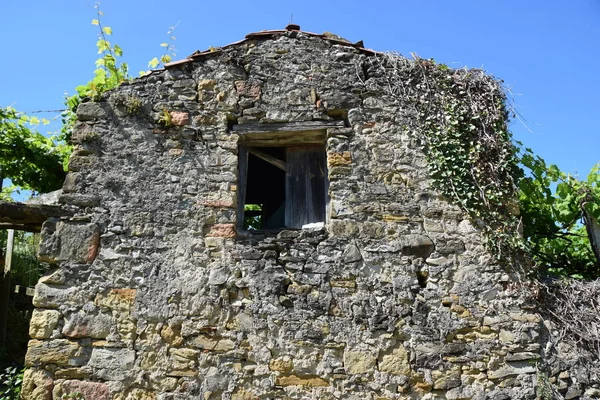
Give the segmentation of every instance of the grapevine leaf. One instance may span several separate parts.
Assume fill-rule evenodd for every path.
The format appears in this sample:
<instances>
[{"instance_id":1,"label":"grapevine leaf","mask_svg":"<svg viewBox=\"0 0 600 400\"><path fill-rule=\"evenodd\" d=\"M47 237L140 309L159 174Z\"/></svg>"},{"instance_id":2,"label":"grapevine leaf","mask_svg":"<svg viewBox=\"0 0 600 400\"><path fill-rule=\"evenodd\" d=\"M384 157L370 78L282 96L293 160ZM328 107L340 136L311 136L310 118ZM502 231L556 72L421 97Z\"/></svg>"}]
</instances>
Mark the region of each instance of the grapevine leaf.
<instances>
[{"instance_id":1,"label":"grapevine leaf","mask_svg":"<svg viewBox=\"0 0 600 400\"><path fill-rule=\"evenodd\" d=\"M156 68L160 63L160 61L156 57L149 61L148 66L151 68Z\"/></svg>"}]
</instances>

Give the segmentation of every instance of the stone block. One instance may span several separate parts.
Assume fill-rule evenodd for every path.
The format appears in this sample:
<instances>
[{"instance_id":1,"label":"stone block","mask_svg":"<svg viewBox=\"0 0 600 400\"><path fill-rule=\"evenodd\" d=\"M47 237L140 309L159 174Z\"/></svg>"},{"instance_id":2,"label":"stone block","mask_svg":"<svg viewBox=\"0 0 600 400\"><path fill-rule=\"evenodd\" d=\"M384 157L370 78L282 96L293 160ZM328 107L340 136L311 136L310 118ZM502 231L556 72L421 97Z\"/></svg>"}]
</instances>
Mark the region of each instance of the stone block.
<instances>
[{"instance_id":1,"label":"stone block","mask_svg":"<svg viewBox=\"0 0 600 400\"><path fill-rule=\"evenodd\" d=\"M531 313L521 312L523 313L510 313L510 317L515 321L524 322L530 322L537 323L541 322L541 318L539 315Z\"/></svg>"},{"instance_id":2,"label":"stone block","mask_svg":"<svg viewBox=\"0 0 600 400\"><path fill-rule=\"evenodd\" d=\"M59 198L59 203L71 205L84 208L91 207L97 207L100 203L100 198L94 195L77 193L63 193Z\"/></svg>"},{"instance_id":3,"label":"stone block","mask_svg":"<svg viewBox=\"0 0 600 400\"><path fill-rule=\"evenodd\" d=\"M34 296L32 301L34 306L40 308L57 308L59 305L69 303L76 292L76 288L62 285L51 285L40 282L35 287Z\"/></svg>"},{"instance_id":4,"label":"stone block","mask_svg":"<svg viewBox=\"0 0 600 400\"><path fill-rule=\"evenodd\" d=\"M82 346L79 342L62 339L57 339L53 340L30 340L25 358L25 362L26 366L31 366L53 364L61 366L80 366L85 364L89 358L90 349Z\"/></svg>"},{"instance_id":5,"label":"stone block","mask_svg":"<svg viewBox=\"0 0 600 400\"><path fill-rule=\"evenodd\" d=\"M328 152L327 156L327 160L328 164L329 167L336 166L350 165L352 162L351 153L348 151L347 151L339 153L335 152Z\"/></svg>"},{"instance_id":6,"label":"stone block","mask_svg":"<svg viewBox=\"0 0 600 400\"><path fill-rule=\"evenodd\" d=\"M76 114L79 121L89 121L106 117L106 111L102 108L100 104L96 102L87 102L79 104L77 108Z\"/></svg>"},{"instance_id":7,"label":"stone block","mask_svg":"<svg viewBox=\"0 0 600 400\"><path fill-rule=\"evenodd\" d=\"M432 254L435 249L435 246L432 240L428 237L423 235L415 234L403 235L401 239L403 253L407 255L411 255L425 259L426 259Z\"/></svg>"},{"instance_id":8,"label":"stone block","mask_svg":"<svg viewBox=\"0 0 600 400\"><path fill-rule=\"evenodd\" d=\"M347 246L342 255L342 258L345 263L351 263L359 261L362 259L362 255L359 249L356 245L352 244Z\"/></svg>"},{"instance_id":9,"label":"stone block","mask_svg":"<svg viewBox=\"0 0 600 400\"><path fill-rule=\"evenodd\" d=\"M78 178L80 174L76 172L69 172L65 178L63 185L63 193L72 193L77 191L78 179Z\"/></svg>"},{"instance_id":10,"label":"stone block","mask_svg":"<svg viewBox=\"0 0 600 400\"><path fill-rule=\"evenodd\" d=\"M350 237L355 235L358 231L358 224L354 221L346 220L342 220L332 219L329 223L328 230L331 234L335 236L346 237Z\"/></svg>"},{"instance_id":11,"label":"stone block","mask_svg":"<svg viewBox=\"0 0 600 400\"><path fill-rule=\"evenodd\" d=\"M55 385L52 393L54 399L70 398L69 395L72 396L79 393L84 400L109 400L111 399L109 387L106 383L96 382L89 382L78 380L67 380L59 382Z\"/></svg>"},{"instance_id":12,"label":"stone block","mask_svg":"<svg viewBox=\"0 0 600 400\"><path fill-rule=\"evenodd\" d=\"M330 285L331 287L349 289L355 289L356 287L356 281L353 279L334 279L330 281Z\"/></svg>"},{"instance_id":13,"label":"stone block","mask_svg":"<svg viewBox=\"0 0 600 400\"><path fill-rule=\"evenodd\" d=\"M177 326L165 325L161 330L160 334L164 341L169 344L174 346L178 346L183 343L183 339L181 335L181 327Z\"/></svg>"},{"instance_id":14,"label":"stone block","mask_svg":"<svg viewBox=\"0 0 600 400\"><path fill-rule=\"evenodd\" d=\"M84 311L80 311L69 315L65 318L65 324L62 330L62 334L67 337L74 338L80 338L89 337L99 339L105 338L109 335L111 327L114 325L114 319L110 316L102 313L94 314L88 314Z\"/></svg>"},{"instance_id":15,"label":"stone block","mask_svg":"<svg viewBox=\"0 0 600 400\"><path fill-rule=\"evenodd\" d=\"M48 371L29 368L24 372L21 394L23 400L52 400L52 395L53 383L52 376Z\"/></svg>"},{"instance_id":16,"label":"stone block","mask_svg":"<svg viewBox=\"0 0 600 400\"><path fill-rule=\"evenodd\" d=\"M183 126L188 124L189 122L189 113L185 112L171 111L170 113L172 125L177 126Z\"/></svg>"},{"instance_id":17,"label":"stone block","mask_svg":"<svg viewBox=\"0 0 600 400\"><path fill-rule=\"evenodd\" d=\"M283 357L285 358L280 358L274 359L269 362L269 368L271 371L282 372L291 372L293 368L293 361L288 357Z\"/></svg>"},{"instance_id":18,"label":"stone block","mask_svg":"<svg viewBox=\"0 0 600 400\"><path fill-rule=\"evenodd\" d=\"M58 222L46 221L43 226L41 239L37 258L41 261L53 264L62 261L69 261L80 264L91 263L95 258L98 250L100 235L100 230L97 224L91 223Z\"/></svg>"},{"instance_id":19,"label":"stone block","mask_svg":"<svg viewBox=\"0 0 600 400\"><path fill-rule=\"evenodd\" d=\"M136 334L137 329L135 321L129 318L119 318L117 322L117 330L121 336L121 340L131 340L131 341L135 340L137 333Z\"/></svg>"},{"instance_id":20,"label":"stone block","mask_svg":"<svg viewBox=\"0 0 600 400\"><path fill-rule=\"evenodd\" d=\"M512 342L515 340L515 336L514 335L511 331L505 330L500 330L499 335L499 340L502 342L507 343Z\"/></svg>"},{"instance_id":21,"label":"stone block","mask_svg":"<svg viewBox=\"0 0 600 400\"><path fill-rule=\"evenodd\" d=\"M236 230L234 224L215 224L210 226L209 225L206 235L208 237L215 237L232 238L236 238Z\"/></svg>"},{"instance_id":22,"label":"stone block","mask_svg":"<svg viewBox=\"0 0 600 400\"><path fill-rule=\"evenodd\" d=\"M197 372L197 364L199 351L194 349L186 348L169 348L170 361L170 365L171 369L179 371L186 371Z\"/></svg>"},{"instance_id":23,"label":"stone block","mask_svg":"<svg viewBox=\"0 0 600 400\"><path fill-rule=\"evenodd\" d=\"M136 289L128 288L115 288L98 294L94 301L95 305L117 311L130 313L134 303L136 295Z\"/></svg>"},{"instance_id":24,"label":"stone block","mask_svg":"<svg viewBox=\"0 0 600 400\"><path fill-rule=\"evenodd\" d=\"M89 379L92 377L92 373L91 369L84 365L84 366L80 367L70 368L62 368L54 372L54 379L76 379L78 380Z\"/></svg>"},{"instance_id":25,"label":"stone block","mask_svg":"<svg viewBox=\"0 0 600 400\"><path fill-rule=\"evenodd\" d=\"M205 80L201 80L198 84L198 91L207 90L213 90L216 84L216 81L212 79L203 79Z\"/></svg>"},{"instance_id":26,"label":"stone block","mask_svg":"<svg viewBox=\"0 0 600 400\"><path fill-rule=\"evenodd\" d=\"M440 390L446 390L458 387L461 385L461 374L459 370L453 370L449 371L432 371L433 389Z\"/></svg>"},{"instance_id":27,"label":"stone block","mask_svg":"<svg viewBox=\"0 0 600 400\"><path fill-rule=\"evenodd\" d=\"M537 371L535 363L530 362L526 361L519 361L521 362L506 363L498 368L491 370L487 371L487 377L490 379L499 379L504 378L508 376L513 376L523 374L531 374Z\"/></svg>"},{"instance_id":28,"label":"stone block","mask_svg":"<svg viewBox=\"0 0 600 400\"><path fill-rule=\"evenodd\" d=\"M32 339L45 339L50 338L54 329L55 329L61 316L61 313L55 310L51 310L35 309L32 314L29 327L29 334Z\"/></svg>"},{"instance_id":29,"label":"stone block","mask_svg":"<svg viewBox=\"0 0 600 400\"><path fill-rule=\"evenodd\" d=\"M238 95L244 97L259 99L261 95L261 85L257 82L246 81L242 80L234 81L235 88Z\"/></svg>"},{"instance_id":30,"label":"stone block","mask_svg":"<svg viewBox=\"0 0 600 400\"><path fill-rule=\"evenodd\" d=\"M364 222L360 228L360 236L362 237L374 239L379 239L384 237L384 227L382 224L375 222Z\"/></svg>"},{"instance_id":31,"label":"stone block","mask_svg":"<svg viewBox=\"0 0 600 400\"><path fill-rule=\"evenodd\" d=\"M206 350L222 352L227 351L233 350L235 347L235 342L229 339L226 339L204 335L200 335L194 339L194 344L201 348Z\"/></svg>"},{"instance_id":32,"label":"stone block","mask_svg":"<svg viewBox=\"0 0 600 400\"><path fill-rule=\"evenodd\" d=\"M379 371L389 373L393 375L410 375L411 369L409 359L409 355L402 345L392 348L380 353L378 367L379 367Z\"/></svg>"},{"instance_id":33,"label":"stone block","mask_svg":"<svg viewBox=\"0 0 600 400\"><path fill-rule=\"evenodd\" d=\"M308 376L288 375L281 375L276 378L276 386L297 386L318 387L322 387L329 386L329 382L322 378L316 376L306 375Z\"/></svg>"},{"instance_id":34,"label":"stone block","mask_svg":"<svg viewBox=\"0 0 600 400\"><path fill-rule=\"evenodd\" d=\"M105 380L124 380L132 371L135 359L135 351L123 348L94 348L93 350L88 364L93 370L95 377Z\"/></svg>"},{"instance_id":35,"label":"stone block","mask_svg":"<svg viewBox=\"0 0 600 400\"><path fill-rule=\"evenodd\" d=\"M375 357L372 353L368 352L356 351L346 351L343 358L345 371L349 374L356 374L371 373L375 370L376 362L377 361Z\"/></svg>"}]
</instances>

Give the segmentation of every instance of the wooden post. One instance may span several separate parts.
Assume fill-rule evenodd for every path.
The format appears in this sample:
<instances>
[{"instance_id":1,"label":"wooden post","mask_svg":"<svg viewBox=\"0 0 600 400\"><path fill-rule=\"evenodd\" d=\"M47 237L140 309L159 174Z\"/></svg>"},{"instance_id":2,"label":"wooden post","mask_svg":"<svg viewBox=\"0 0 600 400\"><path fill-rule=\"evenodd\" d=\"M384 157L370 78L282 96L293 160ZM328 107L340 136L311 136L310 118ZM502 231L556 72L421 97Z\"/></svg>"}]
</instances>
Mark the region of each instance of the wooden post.
<instances>
[{"instance_id":1,"label":"wooden post","mask_svg":"<svg viewBox=\"0 0 600 400\"><path fill-rule=\"evenodd\" d=\"M6 256L5 256L3 273L1 290L0 295L0 347L5 347L6 331L8 320L8 310L10 295L10 275L12 259L12 255L14 246L14 230L8 230L8 235L6 249Z\"/></svg>"}]
</instances>

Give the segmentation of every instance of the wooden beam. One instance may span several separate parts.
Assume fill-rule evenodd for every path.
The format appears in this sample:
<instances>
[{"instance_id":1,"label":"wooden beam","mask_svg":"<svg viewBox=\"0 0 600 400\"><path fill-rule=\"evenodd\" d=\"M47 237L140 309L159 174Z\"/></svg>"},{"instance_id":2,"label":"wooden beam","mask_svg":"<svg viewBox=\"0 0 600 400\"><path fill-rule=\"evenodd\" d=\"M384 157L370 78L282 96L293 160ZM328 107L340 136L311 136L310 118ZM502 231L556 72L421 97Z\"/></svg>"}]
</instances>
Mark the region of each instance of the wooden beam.
<instances>
[{"instance_id":1,"label":"wooden beam","mask_svg":"<svg viewBox=\"0 0 600 400\"><path fill-rule=\"evenodd\" d=\"M284 161L277 159L277 158L258 150L254 148L248 148L248 152L265 161L284 171L285 173L286 169L286 164Z\"/></svg>"},{"instance_id":2,"label":"wooden beam","mask_svg":"<svg viewBox=\"0 0 600 400\"><path fill-rule=\"evenodd\" d=\"M239 135L241 141L247 143L249 147L278 147L325 144L327 135L327 129L344 127L343 121L306 121L308 122L286 123L262 124L253 124L235 125L231 130Z\"/></svg>"},{"instance_id":3,"label":"wooden beam","mask_svg":"<svg viewBox=\"0 0 600 400\"><path fill-rule=\"evenodd\" d=\"M73 216L73 212L57 205L28 204L0 201L0 229L12 229L23 230L33 232L39 232L44 221L50 218L55 218L69 216Z\"/></svg>"},{"instance_id":4,"label":"wooden beam","mask_svg":"<svg viewBox=\"0 0 600 400\"><path fill-rule=\"evenodd\" d=\"M282 123L260 124L262 123L234 125L231 130L241 134L248 133L259 133L292 132L307 131L324 130L330 128L339 128L345 126L343 121L303 121L305 122Z\"/></svg>"},{"instance_id":5,"label":"wooden beam","mask_svg":"<svg viewBox=\"0 0 600 400\"><path fill-rule=\"evenodd\" d=\"M41 225L37 224L18 224L4 223L0 223L0 230L8 230L12 229L15 230L28 232L37 233L41 232Z\"/></svg>"}]
</instances>

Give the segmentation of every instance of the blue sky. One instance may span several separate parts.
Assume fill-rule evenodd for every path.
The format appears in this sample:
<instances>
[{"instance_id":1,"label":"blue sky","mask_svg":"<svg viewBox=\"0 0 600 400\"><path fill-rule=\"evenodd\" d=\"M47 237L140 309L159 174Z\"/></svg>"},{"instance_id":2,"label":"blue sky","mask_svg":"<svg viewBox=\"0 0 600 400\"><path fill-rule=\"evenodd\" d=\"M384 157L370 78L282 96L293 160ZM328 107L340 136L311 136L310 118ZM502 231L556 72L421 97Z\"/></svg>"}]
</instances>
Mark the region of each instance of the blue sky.
<instances>
[{"instance_id":1,"label":"blue sky","mask_svg":"<svg viewBox=\"0 0 600 400\"><path fill-rule=\"evenodd\" d=\"M132 75L146 68L148 61L162 53L161 43L168 39L166 32L170 26L177 24L175 45L178 59L211 46L217 47L242 39L247 33L268 29L282 29L292 19L304 30L319 33L329 31L353 41L364 40L365 47L380 51L396 51L408 56L411 52L458 68L464 66L482 68L504 81L513 94L516 107L523 121L514 120L511 125L514 136L551 163L556 163L563 170L585 176L594 164L600 161L600 72L600 0L545 1L531 0L478 1L474 0L380 1L357 2L332 0L322 1L195 1L179 0L163 1L103 0L100 5L103 12L102 23L113 28L112 41L122 47ZM4 43L4 56L0 68L0 106L10 105L23 111L63 109L63 95L91 79L96 57L97 28L90 23L95 16L94 2L87 0L40 0L20 1L0 0L0 34ZM56 117L59 113L35 114L47 118Z\"/></svg>"}]
</instances>

